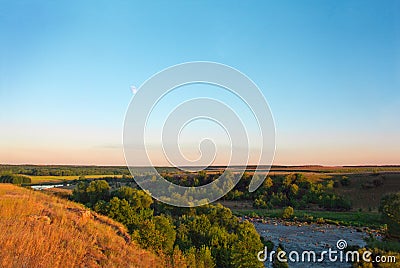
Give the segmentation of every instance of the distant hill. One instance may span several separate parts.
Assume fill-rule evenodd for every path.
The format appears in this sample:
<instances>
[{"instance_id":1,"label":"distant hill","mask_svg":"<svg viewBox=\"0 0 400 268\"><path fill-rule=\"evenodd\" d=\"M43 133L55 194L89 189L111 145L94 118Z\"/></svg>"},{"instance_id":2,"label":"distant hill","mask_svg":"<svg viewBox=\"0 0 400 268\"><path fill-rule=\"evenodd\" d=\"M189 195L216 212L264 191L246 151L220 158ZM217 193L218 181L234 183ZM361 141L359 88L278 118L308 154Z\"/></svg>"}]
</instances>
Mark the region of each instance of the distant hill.
<instances>
[{"instance_id":1,"label":"distant hill","mask_svg":"<svg viewBox=\"0 0 400 268\"><path fill-rule=\"evenodd\" d=\"M7 184L0 184L0 267L164 267L164 262L162 258L141 248L131 240L125 228L120 224L108 218L89 211L81 205L47 194Z\"/></svg>"}]
</instances>

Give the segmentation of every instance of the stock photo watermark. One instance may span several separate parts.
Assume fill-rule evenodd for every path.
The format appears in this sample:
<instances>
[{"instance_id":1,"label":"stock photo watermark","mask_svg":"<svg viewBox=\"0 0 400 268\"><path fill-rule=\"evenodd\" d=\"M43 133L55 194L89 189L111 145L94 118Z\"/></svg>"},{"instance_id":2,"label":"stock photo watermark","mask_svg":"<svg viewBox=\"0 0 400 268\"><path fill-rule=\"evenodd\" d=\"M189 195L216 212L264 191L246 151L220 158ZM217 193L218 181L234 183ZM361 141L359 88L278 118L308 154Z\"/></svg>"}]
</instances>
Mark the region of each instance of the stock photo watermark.
<instances>
[{"instance_id":1,"label":"stock photo watermark","mask_svg":"<svg viewBox=\"0 0 400 268\"><path fill-rule=\"evenodd\" d=\"M266 246L263 250L258 252L257 259L261 262L266 262L273 263L276 258L279 262L306 263L320 263L324 262L357 263L361 261L369 263L396 263L396 256L373 256L372 252L368 250L364 250L360 251L356 250L346 250L347 246L346 240L341 239L336 242L336 249L328 248L329 249L318 252L313 250L305 250L301 251L293 250L289 252L284 250L276 251L273 250L269 252Z\"/></svg>"},{"instance_id":2,"label":"stock photo watermark","mask_svg":"<svg viewBox=\"0 0 400 268\"><path fill-rule=\"evenodd\" d=\"M241 118L240 111L221 100L210 97L193 97L183 101L172 110L168 112L161 129L162 144L158 145L171 166L184 171L186 166L197 167L196 171L203 170L214 163L219 143L209 137L203 137L198 142L198 147L202 157L196 160L190 160L182 154L179 139L182 129L193 120L209 120L222 127L228 135L230 143L230 158L223 174L217 179L205 185L194 187L184 187L170 182L161 176L157 171L149 153L149 146L146 142L151 134L147 129L153 111L164 97L175 89L194 84L205 84L215 86L229 92L248 107L257 124L259 139L258 143L259 151L256 161L251 164L256 166L249 188L250 193L255 191L263 182L273 161L275 150L275 124L268 104L261 91L252 80L238 70L223 64L211 62L189 62L170 67L154 75L136 90L125 116L123 137L124 155L129 169L137 184L154 198L168 204L181 207L191 207L206 204L219 199L231 190L238 182L245 171L249 160L251 137L248 132L248 128ZM142 158L141 166L148 167L147 176L133 176L138 169L137 164L138 155ZM231 176L228 171L235 167L235 176Z\"/></svg>"}]
</instances>

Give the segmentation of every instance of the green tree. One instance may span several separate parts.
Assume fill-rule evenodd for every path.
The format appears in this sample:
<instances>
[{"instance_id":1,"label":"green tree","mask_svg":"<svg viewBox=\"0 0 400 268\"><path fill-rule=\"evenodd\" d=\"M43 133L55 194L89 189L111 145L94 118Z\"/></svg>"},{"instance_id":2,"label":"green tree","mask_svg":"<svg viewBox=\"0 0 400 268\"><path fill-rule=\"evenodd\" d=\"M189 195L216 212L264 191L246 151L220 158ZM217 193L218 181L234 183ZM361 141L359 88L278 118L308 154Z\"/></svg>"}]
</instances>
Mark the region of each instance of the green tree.
<instances>
[{"instance_id":1,"label":"green tree","mask_svg":"<svg viewBox=\"0 0 400 268\"><path fill-rule=\"evenodd\" d=\"M104 206L103 200L95 204L95 210L98 209L98 212L107 212L103 214L105 214L109 217L123 224L129 228L127 229L133 229L132 225L133 226L137 223L136 221L137 215L130 205L129 204L125 199L120 199L116 197L113 197L108 204Z\"/></svg>"},{"instance_id":2,"label":"green tree","mask_svg":"<svg viewBox=\"0 0 400 268\"><path fill-rule=\"evenodd\" d=\"M89 202L89 198L87 193L86 190L88 186L88 183L83 181L82 181L78 183L74 189L72 194L72 198L74 201L79 202L85 204Z\"/></svg>"},{"instance_id":3,"label":"green tree","mask_svg":"<svg viewBox=\"0 0 400 268\"><path fill-rule=\"evenodd\" d=\"M233 267L243 268L254 267L263 267L263 263L257 259L257 253L264 248L259 235L255 229L253 224L247 221L243 221L245 222L240 223L235 233L237 236L237 240L233 243L232 248L232 263Z\"/></svg>"},{"instance_id":4,"label":"green tree","mask_svg":"<svg viewBox=\"0 0 400 268\"><path fill-rule=\"evenodd\" d=\"M96 202L100 200L104 200L108 201L110 196L110 189L111 189L108 183L104 180L97 180L90 182L90 183L86 189L86 192L88 196L89 200L89 201L93 206Z\"/></svg>"},{"instance_id":5,"label":"green tree","mask_svg":"<svg viewBox=\"0 0 400 268\"><path fill-rule=\"evenodd\" d=\"M191 218L188 224L189 234L188 234L193 245L197 248L198 248L203 245L207 245L209 241L209 233L211 226L211 225L210 221L206 215L204 215L194 216L193 221Z\"/></svg>"},{"instance_id":6,"label":"green tree","mask_svg":"<svg viewBox=\"0 0 400 268\"><path fill-rule=\"evenodd\" d=\"M187 265L187 267L196 267L196 248L194 247L190 247L189 250L186 251L185 256L186 261Z\"/></svg>"},{"instance_id":7,"label":"green tree","mask_svg":"<svg viewBox=\"0 0 400 268\"><path fill-rule=\"evenodd\" d=\"M144 191L135 189L130 187L123 186L118 189L112 192L112 196L115 196L121 199L123 199L127 200L130 205L136 210L149 208L153 202L153 201L150 195L145 192Z\"/></svg>"},{"instance_id":8,"label":"green tree","mask_svg":"<svg viewBox=\"0 0 400 268\"><path fill-rule=\"evenodd\" d=\"M203 246L197 251L196 258L196 267L199 268L214 268L215 266L215 265L211 252L210 248L206 247L207 246Z\"/></svg>"},{"instance_id":9,"label":"green tree","mask_svg":"<svg viewBox=\"0 0 400 268\"><path fill-rule=\"evenodd\" d=\"M380 208L379 209L382 214L382 217L385 222L387 222L388 226L388 231L390 235L396 237L396 238L400 238L400 192L397 192L399 193L390 194L383 197L380 204Z\"/></svg>"},{"instance_id":10,"label":"green tree","mask_svg":"<svg viewBox=\"0 0 400 268\"><path fill-rule=\"evenodd\" d=\"M164 252L168 254L172 254L175 241L176 233L174 227L171 223L166 217L162 216L157 216L152 219L148 219L141 221L137 229L133 230L132 238L137 241L145 248L149 248L157 252Z\"/></svg>"},{"instance_id":11,"label":"green tree","mask_svg":"<svg viewBox=\"0 0 400 268\"><path fill-rule=\"evenodd\" d=\"M164 216L158 216L154 217L154 222L156 231L158 231L158 237L160 241L161 247L165 253L170 253L172 252L176 237L176 233L175 228L171 221L171 220Z\"/></svg>"}]
</instances>

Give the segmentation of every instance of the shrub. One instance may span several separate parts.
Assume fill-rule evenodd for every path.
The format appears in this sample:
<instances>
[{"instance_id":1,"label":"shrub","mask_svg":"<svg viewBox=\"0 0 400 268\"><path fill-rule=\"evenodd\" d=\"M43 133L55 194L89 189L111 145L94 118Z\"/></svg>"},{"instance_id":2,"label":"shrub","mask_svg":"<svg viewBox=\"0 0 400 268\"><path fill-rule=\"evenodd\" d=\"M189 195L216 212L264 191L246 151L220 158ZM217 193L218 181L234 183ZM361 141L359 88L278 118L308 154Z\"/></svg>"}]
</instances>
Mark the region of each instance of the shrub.
<instances>
[{"instance_id":1,"label":"shrub","mask_svg":"<svg viewBox=\"0 0 400 268\"><path fill-rule=\"evenodd\" d=\"M277 255L274 256L274 259L272 265L273 268L288 268L289 266L287 262L287 256L286 258L286 256L282 259L285 259L286 261L284 262L279 261L277 257L278 253L284 250L282 245L279 245L278 249L277 250Z\"/></svg>"},{"instance_id":2,"label":"shrub","mask_svg":"<svg viewBox=\"0 0 400 268\"><path fill-rule=\"evenodd\" d=\"M350 179L348 177L344 176L343 176L340 181L341 185L344 186L349 186L350 184Z\"/></svg>"},{"instance_id":3,"label":"shrub","mask_svg":"<svg viewBox=\"0 0 400 268\"><path fill-rule=\"evenodd\" d=\"M312 222L314 219L315 218L311 215L307 214L303 214L303 220L308 222Z\"/></svg>"},{"instance_id":4,"label":"shrub","mask_svg":"<svg viewBox=\"0 0 400 268\"><path fill-rule=\"evenodd\" d=\"M293 207L289 206L287 207L283 210L282 217L282 218L287 219L292 218L294 213L294 211Z\"/></svg>"}]
</instances>

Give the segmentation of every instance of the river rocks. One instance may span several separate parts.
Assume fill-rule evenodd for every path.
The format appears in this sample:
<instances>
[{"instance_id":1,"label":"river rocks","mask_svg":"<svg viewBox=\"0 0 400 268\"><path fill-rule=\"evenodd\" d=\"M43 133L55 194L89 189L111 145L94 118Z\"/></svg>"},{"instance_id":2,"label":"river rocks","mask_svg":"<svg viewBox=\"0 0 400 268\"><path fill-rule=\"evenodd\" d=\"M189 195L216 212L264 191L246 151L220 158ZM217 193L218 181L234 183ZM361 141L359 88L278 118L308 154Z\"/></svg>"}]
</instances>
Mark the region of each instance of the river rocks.
<instances>
[{"instance_id":1,"label":"river rocks","mask_svg":"<svg viewBox=\"0 0 400 268\"><path fill-rule=\"evenodd\" d=\"M348 246L357 246L362 247L366 245L364 238L368 237L371 234L378 238L377 232L367 229L341 226L326 224L313 224L315 223L306 224L297 222L287 222L279 220L271 219L265 221L268 223L254 222L253 223L258 232L265 240L269 240L273 242L275 246L275 251L278 244L282 244L286 252L295 251L301 252L308 250L319 252L325 251L330 248L333 250L337 250L336 244L338 240L346 240ZM351 267L351 264L343 263L334 263L326 261L322 263L306 263L302 262L298 263L289 262L289 267ZM265 263L266 267L271 267L269 263Z\"/></svg>"}]
</instances>

